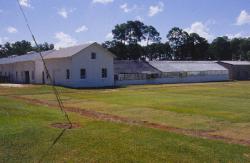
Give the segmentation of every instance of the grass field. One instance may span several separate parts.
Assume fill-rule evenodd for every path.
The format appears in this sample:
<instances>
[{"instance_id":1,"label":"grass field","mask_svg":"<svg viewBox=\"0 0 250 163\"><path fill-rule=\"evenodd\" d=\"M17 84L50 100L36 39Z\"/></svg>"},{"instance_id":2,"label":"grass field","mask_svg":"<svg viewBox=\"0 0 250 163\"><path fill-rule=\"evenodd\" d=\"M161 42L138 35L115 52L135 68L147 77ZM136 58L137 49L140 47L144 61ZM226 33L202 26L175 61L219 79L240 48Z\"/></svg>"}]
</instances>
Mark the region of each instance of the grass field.
<instances>
[{"instance_id":1,"label":"grass field","mask_svg":"<svg viewBox=\"0 0 250 163\"><path fill-rule=\"evenodd\" d=\"M53 147L49 148L62 129L54 128L50 124L65 122L63 115L56 107L56 100L49 86L31 86L16 88L0 87L0 162L117 162L240 162L250 162L250 82L228 82L224 83L185 84L163 85L131 86L125 88L109 89L88 89L78 90L59 87L65 107L69 111L70 119L81 127L67 130Z\"/></svg>"}]
</instances>

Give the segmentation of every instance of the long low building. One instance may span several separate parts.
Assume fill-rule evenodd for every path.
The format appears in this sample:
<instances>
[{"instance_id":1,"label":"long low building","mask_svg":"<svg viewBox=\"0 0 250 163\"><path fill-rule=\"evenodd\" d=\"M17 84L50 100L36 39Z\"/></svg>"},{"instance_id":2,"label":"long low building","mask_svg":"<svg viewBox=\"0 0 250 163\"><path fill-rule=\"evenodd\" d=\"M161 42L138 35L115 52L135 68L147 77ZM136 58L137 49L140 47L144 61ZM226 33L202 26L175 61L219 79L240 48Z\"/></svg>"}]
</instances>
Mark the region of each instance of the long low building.
<instances>
[{"instance_id":1,"label":"long low building","mask_svg":"<svg viewBox=\"0 0 250 163\"><path fill-rule=\"evenodd\" d=\"M229 71L224 67L215 62L209 61L153 61L147 62L139 61L141 62L135 61L115 61L114 67L116 76L118 76L115 82L116 85L142 84L152 84L175 83L184 83L201 82L224 81L229 80ZM138 72L138 66L141 69ZM145 69L145 71L142 70Z\"/></svg>"},{"instance_id":2,"label":"long low building","mask_svg":"<svg viewBox=\"0 0 250 163\"><path fill-rule=\"evenodd\" d=\"M46 74L45 68L40 55L35 52L31 52L25 55L19 56L13 56L8 58L4 58L0 59L0 76L7 76L10 82L17 83L47 84L52 84L64 86L77 88L82 87L97 87L114 86L114 71L113 65L114 55L100 45L96 43L86 44L57 50L53 50L45 52L41 52L47 66L49 73L52 77L52 81L49 80L49 76Z\"/></svg>"},{"instance_id":3,"label":"long low building","mask_svg":"<svg viewBox=\"0 0 250 163\"><path fill-rule=\"evenodd\" d=\"M229 70L229 76L231 80L249 80L250 78L250 62L248 61L219 61L218 63L223 66Z\"/></svg>"},{"instance_id":4,"label":"long low building","mask_svg":"<svg viewBox=\"0 0 250 163\"><path fill-rule=\"evenodd\" d=\"M39 53L33 52L19 56L12 56L8 58L4 58L0 59L0 83L2 79L15 83L50 84L60 85L63 86L76 88L85 87L95 87L118 86L138 84L152 84L175 83L207 82L220 81L227 81L236 77L238 73L239 78L249 79L250 72L249 67L250 66L249 62L231 61L216 62L212 61L151 61L115 60L115 56L96 42L91 44L85 44L77 46L43 52L42 53L45 63L52 78L51 82L45 70L43 62ZM237 67L237 73L235 68L231 67Z\"/></svg>"}]
</instances>

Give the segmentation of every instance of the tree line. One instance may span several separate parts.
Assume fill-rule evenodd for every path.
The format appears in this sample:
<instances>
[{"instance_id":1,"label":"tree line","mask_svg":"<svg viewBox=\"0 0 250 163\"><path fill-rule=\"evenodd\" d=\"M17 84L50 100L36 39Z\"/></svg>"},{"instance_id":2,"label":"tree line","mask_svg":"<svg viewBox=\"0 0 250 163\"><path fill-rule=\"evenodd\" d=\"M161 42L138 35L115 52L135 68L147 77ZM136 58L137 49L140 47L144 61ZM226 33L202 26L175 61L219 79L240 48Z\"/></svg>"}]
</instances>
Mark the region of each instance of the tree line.
<instances>
[{"instance_id":1,"label":"tree line","mask_svg":"<svg viewBox=\"0 0 250 163\"><path fill-rule=\"evenodd\" d=\"M14 55L21 55L26 54L26 53L31 51L35 51L37 52L38 50L43 51L52 50L54 49L54 45L53 44L49 44L46 42L42 44L39 44L38 47L34 46L32 46L31 42L23 40L22 41L18 41L13 43L6 42L6 43L2 45L0 43L0 58L6 57Z\"/></svg>"},{"instance_id":2,"label":"tree line","mask_svg":"<svg viewBox=\"0 0 250 163\"><path fill-rule=\"evenodd\" d=\"M146 25L139 21L128 21L125 23L117 24L112 31L113 37L112 41L105 41L103 44L104 47L109 49L113 53L117 56L117 59L126 59L135 60L139 59L144 60L148 59L149 60L250 60L250 38L236 38L230 39L226 36L215 38L210 44L207 40L196 33L188 33L182 29L177 27L172 28L166 35L167 42L162 42L161 39L160 34L155 27Z\"/></svg>"}]
</instances>

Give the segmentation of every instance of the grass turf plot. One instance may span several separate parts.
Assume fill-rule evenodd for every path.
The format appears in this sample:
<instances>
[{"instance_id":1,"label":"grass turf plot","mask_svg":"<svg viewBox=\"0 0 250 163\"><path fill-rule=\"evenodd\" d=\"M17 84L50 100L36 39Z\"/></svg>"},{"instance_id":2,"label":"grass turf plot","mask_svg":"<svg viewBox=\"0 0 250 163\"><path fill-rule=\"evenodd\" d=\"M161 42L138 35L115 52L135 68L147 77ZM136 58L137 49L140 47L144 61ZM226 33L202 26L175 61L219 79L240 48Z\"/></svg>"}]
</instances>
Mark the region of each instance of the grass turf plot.
<instances>
[{"instance_id":1,"label":"grass turf plot","mask_svg":"<svg viewBox=\"0 0 250 163\"><path fill-rule=\"evenodd\" d=\"M66 131L60 140L50 151L43 161L47 162L54 161L62 162L66 161L79 162L117 162L121 160L129 162L166 162L164 161L176 162L180 161L187 162L248 162L250 158L250 147L234 144L224 143L231 139L239 140L239 142L248 140L249 124L249 107L249 98L250 82L236 82L232 83L217 83L182 85L175 85L133 86L126 88L113 89L83 90L78 90L57 87L63 94L63 100L67 107L72 107L84 110L88 110L124 118L124 117L132 121L139 121L169 126L184 130L204 131L212 135L228 138L224 141L197 138L171 132L134 123L123 123L123 121L106 121L107 119L98 118L91 116L81 116L77 113L70 113L70 118L82 127ZM1 88L0 97L0 158L5 162L21 162L38 161L43 155L61 130L50 126L51 124L64 121L62 115L58 110L52 109L55 103L55 98L48 86L30 86L32 87L14 88ZM32 104L22 99L33 99ZM45 103L37 103L41 101Z\"/></svg>"}]
</instances>

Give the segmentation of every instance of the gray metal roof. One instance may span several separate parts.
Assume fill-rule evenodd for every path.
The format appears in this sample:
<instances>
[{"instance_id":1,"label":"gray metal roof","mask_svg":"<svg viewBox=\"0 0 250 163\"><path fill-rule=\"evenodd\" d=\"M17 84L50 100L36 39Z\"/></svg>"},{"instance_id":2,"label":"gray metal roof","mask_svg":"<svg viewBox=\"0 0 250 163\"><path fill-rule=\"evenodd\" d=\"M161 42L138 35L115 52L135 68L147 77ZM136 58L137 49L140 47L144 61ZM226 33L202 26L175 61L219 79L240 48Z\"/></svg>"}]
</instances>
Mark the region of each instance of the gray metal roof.
<instances>
[{"instance_id":1,"label":"gray metal roof","mask_svg":"<svg viewBox=\"0 0 250 163\"><path fill-rule=\"evenodd\" d=\"M84 44L76 46L75 46L64 48L57 50L56 50L49 54L44 57L44 59L60 58L63 58L70 57L76 54L86 48L93 44L96 44L94 43L87 43L89 44Z\"/></svg>"},{"instance_id":2,"label":"gray metal roof","mask_svg":"<svg viewBox=\"0 0 250 163\"><path fill-rule=\"evenodd\" d=\"M61 58L69 57L74 55L93 44L97 44L95 43L90 43L88 44L84 44L76 46L65 48L64 48L57 50L53 50L42 52L44 59ZM33 61L37 59L40 59L40 57L39 53L34 52L34 53L27 54L19 56L4 58L0 59L0 64L9 64L19 62L29 61Z\"/></svg>"},{"instance_id":3,"label":"gray metal roof","mask_svg":"<svg viewBox=\"0 0 250 163\"><path fill-rule=\"evenodd\" d=\"M250 65L250 62L248 61L220 61L220 62L233 65Z\"/></svg>"},{"instance_id":4,"label":"gray metal roof","mask_svg":"<svg viewBox=\"0 0 250 163\"><path fill-rule=\"evenodd\" d=\"M210 61L151 61L148 63L157 69L163 72L181 72L185 71L190 72L207 71L214 70L227 70L227 69L220 65L214 62Z\"/></svg>"},{"instance_id":5,"label":"gray metal roof","mask_svg":"<svg viewBox=\"0 0 250 163\"><path fill-rule=\"evenodd\" d=\"M115 74L129 74L146 73L150 74L155 73L160 73L160 71L159 71L150 65L146 62L142 61L128 60L115 60L114 63L114 70Z\"/></svg>"},{"instance_id":6,"label":"gray metal roof","mask_svg":"<svg viewBox=\"0 0 250 163\"><path fill-rule=\"evenodd\" d=\"M19 56L14 56L6 58L4 58L0 59L0 64L8 64L20 62L33 61L39 59L41 59L40 54L36 52L32 53ZM52 50L48 51L42 52L42 56L44 57L49 54L53 52L55 50Z\"/></svg>"}]
</instances>

